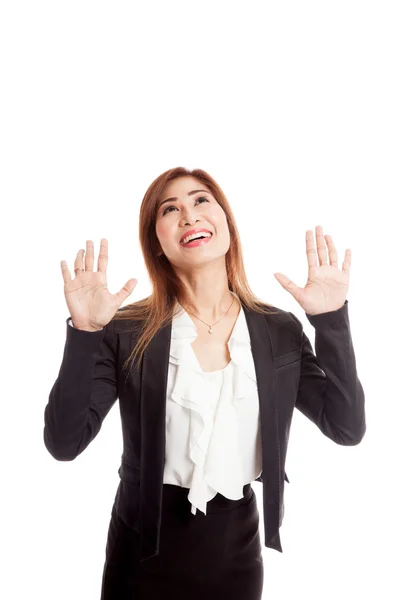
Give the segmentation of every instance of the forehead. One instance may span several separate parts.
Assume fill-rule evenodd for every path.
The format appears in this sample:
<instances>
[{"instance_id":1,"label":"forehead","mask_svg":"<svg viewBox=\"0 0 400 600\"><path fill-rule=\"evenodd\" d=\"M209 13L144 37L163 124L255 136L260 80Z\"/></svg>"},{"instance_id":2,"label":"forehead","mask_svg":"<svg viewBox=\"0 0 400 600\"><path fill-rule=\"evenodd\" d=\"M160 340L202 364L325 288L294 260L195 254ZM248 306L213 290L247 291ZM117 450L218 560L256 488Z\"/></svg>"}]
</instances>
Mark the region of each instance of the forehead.
<instances>
[{"instance_id":1,"label":"forehead","mask_svg":"<svg viewBox=\"0 0 400 600\"><path fill-rule=\"evenodd\" d=\"M178 197L187 195L188 192L194 189L203 189L211 192L207 186L199 181L195 178L191 176L187 176L183 177L180 177L168 182L163 191L161 199L162 200L171 196L178 196Z\"/></svg>"}]
</instances>

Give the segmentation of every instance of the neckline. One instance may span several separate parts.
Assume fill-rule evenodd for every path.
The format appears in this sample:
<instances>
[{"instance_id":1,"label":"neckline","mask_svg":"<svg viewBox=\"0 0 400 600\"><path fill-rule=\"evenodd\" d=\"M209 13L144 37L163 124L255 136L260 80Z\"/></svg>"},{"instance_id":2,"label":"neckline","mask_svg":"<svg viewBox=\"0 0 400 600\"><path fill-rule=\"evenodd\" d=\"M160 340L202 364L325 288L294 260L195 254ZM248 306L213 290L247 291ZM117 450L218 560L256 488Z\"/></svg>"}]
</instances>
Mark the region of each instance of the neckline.
<instances>
[{"instance_id":1,"label":"neckline","mask_svg":"<svg viewBox=\"0 0 400 600\"><path fill-rule=\"evenodd\" d=\"M201 366L195 351L192 345L193 341L189 345L191 349L193 355L200 370L202 374L206 375L217 374L225 372L231 366L233 362L232 358L224 368L212 371L204 371ZM238 326L239 319L241 318L241 314L243 309L241 303L239 302L240 307L234 325L232 329L231 334L227 343L230 350L230 344L233 338L235 333ZM197 332L197 328L194 322L184 308L186 314L192 322ZM198 336L197 333L196 340Z\"/></svg>"},{"instance_id":2,"label":"neckline","mask_svg":"<svg viewBox=\"0 0 400 600\"><path fill-rule=\"evenodd\" d=\"M235 293L231 291L231 293L235 298L238 302L240 307L235 322L234 326L232 330L230 338L229 337L228 343L229 343L232 337L234 332L241 313L243 309L242 305L236 293ZM197 327L191 316L181 304L177 301L176 300L176 305L179 306L179 310L177 312L183 311L186 315L187 317L190 321L193 328L196 333L196 336L198 336L197 329Z\"/></svg>"}]
</instances>

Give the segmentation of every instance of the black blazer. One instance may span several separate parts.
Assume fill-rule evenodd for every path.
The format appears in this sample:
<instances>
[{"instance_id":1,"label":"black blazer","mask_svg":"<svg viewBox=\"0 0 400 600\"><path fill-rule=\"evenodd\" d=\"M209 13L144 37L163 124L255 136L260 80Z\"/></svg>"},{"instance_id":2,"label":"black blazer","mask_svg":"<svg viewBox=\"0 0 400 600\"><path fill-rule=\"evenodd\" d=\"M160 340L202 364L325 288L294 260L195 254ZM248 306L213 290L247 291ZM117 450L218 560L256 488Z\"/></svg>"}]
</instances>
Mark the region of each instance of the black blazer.
<instances>
[{"instance_id":1,"label":"black blazer","mask_svg":"<svg viewBox=\"0 0 400 600\"><path fill-rule=\"evenodd\" d=\"M112 321L100 332L84 332L68 325L62 363L44 412L44 444L54 458L61 461L73 461L98 434L103 420L119 397L123 439L123 453L118 471L120 479L114 502L118 514L127 525L141 533L141 562L159 553L159 541L165 449L166 391L171 333L171 324L160 329L146 349L141 370L129 375L125 383L126 371L122 372L123 364L133 348L139 327L132 329L132 321ZM295 407L313 422L325 436L341 446L352 446L361 442L366 430L364 391L357 374L346 300L341 309L313 316L304 313L315 329L315 354L298 318L290 312L279 309L278 315L262 315L243 308L248 325L258 387L262 441L262 475L257 479L263 483L263 499L265 546L282 552L279 531L284 516L284 484L289 481L285 472L285 463L293 411Z\"/></svg>"}]
</instances>

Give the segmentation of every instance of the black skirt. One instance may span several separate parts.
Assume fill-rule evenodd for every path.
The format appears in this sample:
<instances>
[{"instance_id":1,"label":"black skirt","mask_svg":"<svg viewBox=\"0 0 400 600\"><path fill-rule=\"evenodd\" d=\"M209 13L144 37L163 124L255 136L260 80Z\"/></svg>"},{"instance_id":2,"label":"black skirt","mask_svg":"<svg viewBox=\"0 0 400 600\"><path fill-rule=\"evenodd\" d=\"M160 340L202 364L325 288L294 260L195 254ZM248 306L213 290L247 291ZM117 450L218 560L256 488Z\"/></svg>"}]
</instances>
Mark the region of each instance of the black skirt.
<instances>
[{"instance_id":1,"label":"black skirt","mask_svg":"<svg viewBox=\"0 0 400 600\"><path fill-rule=\"evenodd\" d=\"M243 499L230 500L218 493L207 505L207 515L198 510L194 516L191 512L191 505L187 497L190 489L170 484L163 484L162 512L159 554L140 563L140 534L126 525L116 512L113 505L108 534L100 600L165 600L170 598L176 600L212 600L216 599L245 600L260 600L262 596L264 570L259 531L259 515L255 494L250 483L243 487Z\"/></svg>"}]
</instances>

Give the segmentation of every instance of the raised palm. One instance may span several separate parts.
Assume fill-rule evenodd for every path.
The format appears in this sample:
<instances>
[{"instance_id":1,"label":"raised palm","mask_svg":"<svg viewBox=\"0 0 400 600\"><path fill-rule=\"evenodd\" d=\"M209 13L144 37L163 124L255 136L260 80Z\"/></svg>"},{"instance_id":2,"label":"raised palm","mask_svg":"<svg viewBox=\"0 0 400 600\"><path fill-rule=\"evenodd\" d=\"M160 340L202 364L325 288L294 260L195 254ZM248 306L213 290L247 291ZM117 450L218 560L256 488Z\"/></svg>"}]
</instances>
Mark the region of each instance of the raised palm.
<instances>
[{"instance_id":1,"label":"raised palm","mask_svg":"<svg viewBox=\"0 0 400 600\"><path fill-rule=\"evenodd\" d=\"M75 276L73 280L65 260L61 261L61 266L64 283L64 294L74 327L81 329L95 330L100 329L109 323L124 300L131 294L137 283L137 279L131 279L115 294L111 294L108 289L106 272L108 263L108 240L102 237L98 261L98 270L93 272L94 254L94 246L92 240L86 240L86 255L83 249L78 251L74 265ZM82 262L85 254L85 264Z\"/></svg>"},{"instance_id":2,"label":"raised palm","mask_svg":"<svg viewBox=\"0 0 400 600\"><path fill-rule=\"evenodd\" d=\"M312 315L338 310L344 305L348 291L351 261L351 250L347 248L341 271L338 267L338 258L336 249L331 237L323 234L322 226L316 226L316 233L317 249L316 251L312 230L306 230L306 250L308 265L308 278L304 289L298 286L284 274L278 272L274 274L279 283L295 298L306 313ZM328 252L326 248L325 242L327 243Z\"/></svg>"}]
</instances>

